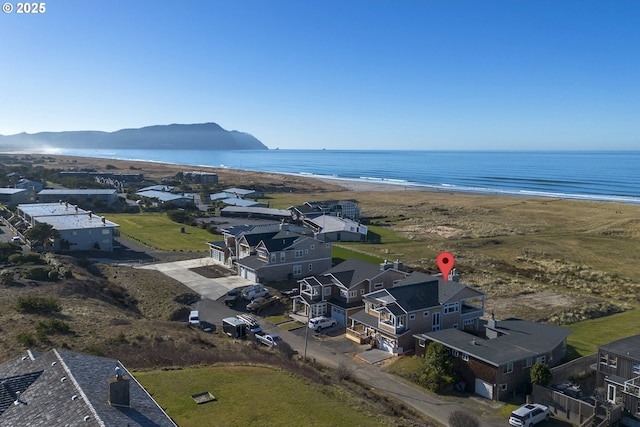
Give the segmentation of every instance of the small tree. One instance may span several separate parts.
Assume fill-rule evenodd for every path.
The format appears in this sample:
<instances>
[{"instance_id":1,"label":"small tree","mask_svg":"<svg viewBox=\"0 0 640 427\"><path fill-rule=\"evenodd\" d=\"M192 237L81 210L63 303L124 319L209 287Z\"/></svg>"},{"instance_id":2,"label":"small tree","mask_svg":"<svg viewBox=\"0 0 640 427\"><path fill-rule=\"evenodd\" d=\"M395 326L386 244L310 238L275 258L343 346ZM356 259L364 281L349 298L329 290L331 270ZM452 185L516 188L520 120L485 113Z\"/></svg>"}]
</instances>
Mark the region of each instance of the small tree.
<instances>
[{"instance_id":1,"label":"small tree","mask_svg":"<svg viewBox=\"0 0 640 427\"><path fill-rule=\"evenodd\" d=\"M26 238L35 243L36 246L48 246L48 244L51 239L60 237L60 233L54 229L52 225L45 223L37 223L25 233Z\"/></svg>"},{"instance_id":2,"label":"small tree","mask_svg":"<svg viewBox=\"0 0 640 427\"><path fill-rule=\"evenodd\" d=\"M548 365L540 362L536 362L531 368L530 373L531 384L536 384L542 386L547 386L550 382L552 378L552 374L550 369Z\"/></svg>"},{"instance_id":3,"label":"small tree","mask_svg":"<svg viewBox=\"0 0 640 427\"><path fill-rule=\"evenodd\" d=\"M436 392L444 386L453 382L454 376L452 365L448 349L441 344L433 342L427 348L425 356L425 360L418 375L418 382L431 391Z\"/></svg>"}]
</instances>

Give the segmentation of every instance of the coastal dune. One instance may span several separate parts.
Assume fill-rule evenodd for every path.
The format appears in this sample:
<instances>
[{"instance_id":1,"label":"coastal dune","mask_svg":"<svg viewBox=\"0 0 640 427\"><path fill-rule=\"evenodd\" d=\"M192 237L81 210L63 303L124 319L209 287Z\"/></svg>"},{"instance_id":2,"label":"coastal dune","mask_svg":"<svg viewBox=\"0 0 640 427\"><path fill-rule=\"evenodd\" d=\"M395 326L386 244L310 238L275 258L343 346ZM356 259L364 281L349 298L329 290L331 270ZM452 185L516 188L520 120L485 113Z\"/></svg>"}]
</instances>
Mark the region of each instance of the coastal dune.
<instances>
[{"instance_id":1,"label":"coastal dune","mask_svg":"<svg viewBox=\"0 0 640 427\"><path fill-rule=\"evenodd\" d=\"M356 199L367 219L372 237L378 237L381 243L338 244L381 259L402 260L408 268L433 273L437 272L435 260L438 252L447 251L454 253L457 270L463 283L479 288L487 293L485 312L494 312L497 318L517 317L564 324L590 317L596 317L636 307L640 293L640 267L637 250L640 240L640 206L620 203L461 193L385 184L237 170L134 161L53 155L15 155L15 159L37 163L47 168L108 171L124 173L143 173L146 179L158 182L181 171L199 170L218 173L221 186L258 188L266 192L272 207L283 208L309 200L336 199Z\"/></svg>"}]
</instances>

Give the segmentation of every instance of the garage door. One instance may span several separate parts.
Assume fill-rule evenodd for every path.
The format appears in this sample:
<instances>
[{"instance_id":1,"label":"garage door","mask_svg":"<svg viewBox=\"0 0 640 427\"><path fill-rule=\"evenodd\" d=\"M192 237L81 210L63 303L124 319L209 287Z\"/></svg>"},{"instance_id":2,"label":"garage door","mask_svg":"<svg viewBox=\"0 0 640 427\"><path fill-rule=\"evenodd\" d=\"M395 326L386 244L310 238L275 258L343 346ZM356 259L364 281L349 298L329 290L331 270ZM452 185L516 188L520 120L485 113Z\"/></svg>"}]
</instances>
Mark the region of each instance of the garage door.
<instances>
[{"instance_id":1,"label":"garage door","mask_svg":"<svg viewBox=\"0 0 640 427\"><path fill-rule=\"evenodd\" d=\"M478 378L476 378L475 383L475 393L479 395L488 399L493 399L493 385L482 380Z\"/></svg>"},{"instance_id":2,"label":"garage door","mask_svg":"<svg viewBox=\"0 0 640 427\"><path fill-rule=\"evenodd\" d=\"M382 336L381 340L381 344L380 348L391 353L393 353L393 351L395 347L395 342Z\"/></svg>"},{"instance_id":3,"label":"garage door","mask_svg":"<svg viewBox=\"0 0 640 427\"><path fill-rule=\"evenodd\" d=\"M335 320L340 325L345 325L346 323L346 313L344 309L337 308L332 306L331 311L331 318Z\"/></svg>"},{"instance_id":4,"label":"garage door","mask_svg":"<svg viewBox=\"0 0 640 427\"><path fill-rule=\"evenodd\" d=\"M242 266L240 268L240 276L244 278L253 282L257 281L256 280L256 277L255 272L246 268Z\"/></svg>"}]
</instances>

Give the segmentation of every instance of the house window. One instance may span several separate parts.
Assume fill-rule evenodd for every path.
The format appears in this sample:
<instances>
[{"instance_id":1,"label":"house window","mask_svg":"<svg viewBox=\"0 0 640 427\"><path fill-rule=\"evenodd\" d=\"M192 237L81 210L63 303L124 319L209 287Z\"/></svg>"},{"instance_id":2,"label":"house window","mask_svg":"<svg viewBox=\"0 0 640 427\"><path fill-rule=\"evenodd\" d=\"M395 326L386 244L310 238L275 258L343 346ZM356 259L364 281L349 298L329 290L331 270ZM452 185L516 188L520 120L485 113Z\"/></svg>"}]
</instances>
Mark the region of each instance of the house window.
<instances>
[{"instance_id":1,"label":"house window","mask_svg":"<svg viewBox=\"0 0 640 427\"><path fill-rule=\"evenodd\" d=\"M529 357L524 360L523 365L524 368L527 368L532 366L532 359L533 358Z\"/></svg>"},{"instance_id":2,"label":"house window","mask_svg":"<svg viewBox=\"0 0 640 427\"><path fill-rule=\"evenodd\" d=\"M462 353L462 360L464 361L468 361L469 359L469 355L465 353Z\"/></svg>"},{"instance_id":3,"label":"house window","mask_svg":"<svg viewBox=\"0 0 640 427\"><path fill-rule=\"evenodd\" d=\"M608 363L608 354L606 353L602 353L600 356L600 363L604 365L607 365Z\"/></svg>"},{"instance_id":4,"label":"house window","mask_svg":"<svg viewBox=\"0 0 640 427\"><path fill-rule=\"evenodd\" d=\"M281 252L280 255L280 261L283 262L286 260L286 252Z\"/></svg>"},{"instance_id":5,"label":"house window","mask_svg":"<svg viewBox=\"0 0 640 427\"><path fill-rule=\"evenodd\" d=\"M384 285L382 284L384 283L375 283L374 285L374 289L382 289Z\"/></svg>"},{"instance_id":6,"label":"house window","mask_svg":"<svg viewBox=\"0 0 640 427\"><path fill-rule=\"evenodd\" d=\"M514 363L510 362L505 365L503 365L503 374L508 374L512 372L513 372L513 364Z\"/></svg>"},{"instance_id":7,"label":"house window","mask_svg":"<svg viewBox=\"0 0 640 427\"><path fill-rule=\"evenodd\" d=\"M610 356L609 359L609 366L613 368L617 368L617 356Z\"/></svg>"},{"instance_id":8,"label":"house window","mask_svg":"<svg viewBox=\"0 0 640 427\"><path fill-rule=\"evenodd\" d=\"M503 391L507 391L507 385L505 382L504 384L500 384L500 390Z\"/></svg>"},{"instance_id":9,"label":"house window","mask_svg":"<svg viewBox=\"0 0 640 427\"><path fill-rule=\"evenodd\" d=\"M309 252L308 248L307 250L306 248L304 251L305 254L308 254Z\"/></svg>"},{"instance_id":10,"label":"house window","mask_svg":"<svg viewBox=\"0 0 640 427\"><path fill-rule=\"evenodd\" d=\"M331 287L325 287L323 290L324 297L325 296L330 296L331 294Z\"/></svg>"},{"instance_id":11,"label":"house window","mask_svg":"<svg viewBox=\"0 0 640 427\"><path fill-rule=\"evenodd\" d=\"M456 323L455 322L452 326L453 329L458 329L458 324Z\"/></svg>"},{"instance_id":12,"label":"house window","mask_svg":"<svg viewBox=\"0 0 640 427\"><path fill-rule=\"evenodd\" d=\"M546 356L543 355L541 356L536 357L536 363L546 363Z\"/></svg>"},{"instance_id":13,"label":"house window","mask_svg":"<svg viewBox=\"0 0 640 427\"><path fill-rule=\"evenodd\" d=\"M425 317L425 318L429 316L429 311L425 311L424 313L423 311L423 317Z\"/></svg>"},{"instance_id":14,"label":"house window","mask_svg":"<svg viewBox=\"0 0 640 427\"><path fill-rule=\"evenodd\" d=\"M475 320L477 319L466 319L464 320L463 321L463 326L466 326L475 324Z\"/></svg>"},{"instance_id":15,"label":"house window","mask_svg":"<svg viewBox=\"0 0 640 427\"><path fill-rule=\"evenodd\" d=\"M346 290L342 289L340 289L340 296L344 298L347 298L348 295Z\"/></svg>"},{"instance_id":16,"label":"house window","mask_svg":"<svg viewBox=\"0 0 640 427\"><path fill-rule=\"evenodd\" d=\"M363 288L361 290L360 288L360 293L362 296L365 292L365 289Z\"/></svg>"},{"instance_id":17,"label":"house window","mask_svg":"<svg viewBox=\"0 0 640 427\"><path fill-rule=\"evenodd\" d=\"M409 316L409 320L415 320L416 316L415 314L410 314Z\"/></svg>"},{"instance_id":18,"label":"house window","mask_svg":"<svg viewBox=\"0 0 640 427\"><path fill-rule=\"evenodd\" d=\"M295 250L295 255L294 253L295 258L302 258L304 254L305 253L301 250Z\"/></svg>"},{"instance_id":19,"label":"house window","mask_svg":"<svg viewBox=\"0 0 640 427\"><path fill-rule=\"evenodd\" d=\"M423 348L425 347L426 343L427 342L423 339L419 339L419 346Z\"/></svg>"},{"instance_id":20,"label":"house window","mask_svg":"<svg viewBox=\"0 0 640 427\"><path fill-rule=\"evenodd\" d=\"M313 271L313 264L311 263L309 264L308 265L308 270L309 272Z\"/></svg>"},{"instance_id":21,"label":"house window","mask_svg":"<svg viewBox=\"0 0 640 427\"><path fill-rule=\"evenodd\" d=\"M455 303L446 304L444 307L444 314L449 314L454 313L459 311L459 302L453 302Z\"/></svg>"},{"instance_id":22,"label":"house window","mask_svg":"<svg viewBox=\"0 0 640 427\"><path fill-rule=\"evenodd\" d=\"M300 265L294 265L293 268L293 275L300 275L302 272L302 266Z\"/></svg>"},{"instance_id":23,"label":"house window","mask_svg":"<svg viewBox=\"0 0 640 427\"><path fill-rule=\"evenodd\" d=\"M349 291L349 297L352 298L357 296L357 291L355 290L351 291Z\"/></svg>"},{"instance_id":24,"label":"house window","mask_svg":"<svg viewBox=\"0 0 640 427\"><path fill-rule=\"evenodd\" d=\"M452 356L457 358L459 355L459 351L457 350L453 350L452 348L451 352Z\"/></svg>"},{"instance_id":25,"label":"house window","mask_svg":"<svg viewBox=\"0 0 640 427\"><path fill-rule=\"evenodd\" d=\"M276 255L277 254L274 253L270 254L270 261L271 263L275 263L276 261Z\"/></svg>"},{"instance_id":26,"label":"house window","mask_svg":"<svg viewBox=\"0 0 640 427\"><path fill-rule=\"evenodd\" d=\"M632 368L632 373L635 375L640 375L640 363L636 362L634 362Z\"/></svg>"},{"instance_id":27,"label":"house window","mask_svg":"<svg viewBox=\"0 0 640 427\"><path fill-rule=\"evenodd\" d=\"M315 245L313 244L310 245L310 250L314 250L315 249Z\"/></svg>"}]
</instances>

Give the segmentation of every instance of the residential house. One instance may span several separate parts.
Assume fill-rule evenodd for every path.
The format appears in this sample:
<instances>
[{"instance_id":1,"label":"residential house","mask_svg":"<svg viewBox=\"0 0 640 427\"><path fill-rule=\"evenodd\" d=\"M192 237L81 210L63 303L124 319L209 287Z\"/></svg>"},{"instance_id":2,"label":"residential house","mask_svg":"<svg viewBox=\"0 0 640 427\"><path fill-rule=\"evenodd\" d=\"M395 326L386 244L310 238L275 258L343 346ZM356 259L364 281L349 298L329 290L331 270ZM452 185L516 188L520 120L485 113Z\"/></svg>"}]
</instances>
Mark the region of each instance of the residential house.
<instances>
[{"instance_id":1,"label":"residential house","mask_svg":"<svg viewBox=\"0 0 640 427\"><path fill-rule=\"evenodd\" d=\"M271 223L249 225L249 224L234 225L225 227L219 227L218 230L223 236L223 241L208 242L210 257L222 264L230 267L234 266L240 252L239 242L241 237L246 235L247 237L243 242L244 246L242 250L242 257L247 256L255 253L255 247L261 240L271 238L279 232L283 230L287 230L299 234L313 234L308 230L303 227L279 222L269 222Z\"/></svg>"},{"instance_id":2,"label":"residential house","mask_svg":"<svg viewBox=\"0 0 640 427\"><path fill-rule=\"evenodd\" d=\"M640 426L640 335L633 335L598 347L598 361L596 369L596 385L604 389L604 399L611 404L622 406L624 411L623 416L624 425L633 426Z\"/></svg>"},{"instance_id":3,"label":"residential house","mask_svg":"<svg viewBox=\"0 0 640 427\"><path fill-rule=\"evenodd\" d=\"M210 198L212 202L219 201L227 205L245 207L253 206L258 207L268 207L267 203L258 202L257 199L264 197L264 193L258 191L239 188L228 188L219 193L211 194Z\"/></svg>"},{"instance_id":4,"label":"residential house","mask_svg":"<svg viewBox=\"0 0 640 427\"><path fill-rule=\"evenodd\" d=\"M255 218L291 222L291 212L287 210L264 207L264 204L257 202L244 201L249 202L250 206L226 206L220 210L220 217L226 217Z\"/></svg>"},{"instance_id":5,"label":"residential house","mask_svg":"<svg viewBox=\"0 0 640 427\"><path fill-rule=\"evenodd\" d=\"M38 203L54 203L62 201L75 204L82 205L88 208L97 205L104 205L108 206L117 202L117 193L116 189L43 189L37 193L37 197Z\"/></svg>"},{"instance_id":6,"label":"residential house","mask_svg":"<svg viewBox=\"0 0 640 427\"><path fill-rule=\"evenodd\" d=\"M337 200L315 201L308 201L301 205L293 206L289 208L295 220L311 219L323 215L338 216L336 217L347 218L357 221L360 217L360 211L357 200L349 199L351 200Z\"/></svg>"},{"instance_id":7,"label":"residential house","mask_svg":"<svg viewBox=\"0 0 640 427\"><path fill-rule=\"evenodd\" d=\"M215 173L199 171L194 171L190 172L184 172L183 175L186 180L199 184L214 184L218 183L218 175Z\"/></svg>"},{"instance_id":8,"label":"residential house","mask_svg":"<svg viewBox=\"0 0 640 427\"><path fill-rule=\"evenodd\" d=\"M31 190L34 194L44 189L45 185L42 182L30 180L25 178L21 178L15 185L15 188L26 189Z\"/></svg>"},{"instance_id":9,"label":"residential house","mask_svg":"<svg viewBox=\"0 0 640 427\"><path fill-rule=\"evenodd\" d=\"M22 223L32 227L38 223L47 223L59 232L59 236L53 240L53 251L72 251L95 250L110 252L118 245L114 243L114 237L117 232L119 225L97 215L90 211L86 211L67 203L36 203L34 204L20 204L17 208L17 215Z\"/></svg>"},{"instance_id":10,"label":"residential house","mask_svg":"<svg viewBox=\"0 0 640 427\"><path fill-rule=\"evenodd\" d=\"M530 384L530 367L538 361L553 367L561 362L566 352L566 339L572 330L561 327L517 319L498 321L492 319L482 322L481 328L485 334L472 334L462 330L450 329L414 334L416 355L423 356L429 343L437 342L449 349L454 369L466 385L467 390L472 391L479 395L492 400L504 400L515 392L523 393Z\"/></svg>"},{"instance_id":11,"label":"residential house","mask_svg":"<svg viewBox=\"0 0 640 427\"><path fill-rule=\"evenodd\" d=\"M303 220L303 223L315 230L315 237L321 240L326 241L358 242L366 239L368 231L367 227L356 221L346 218L328 215L322 215L317 217Z\"/></svg>"},{"instance_id":12,"label":"residential house","mask_svg":"<svg viewBox=\"0 0 640 427\"><path fill-rule=\"evenodd\" d=\"M189 206L195 204L194 198L195 196L191 194L181 193L172 193L173 187L168 186L156 185L157 186L146 187L134 193L147 203L156 206L168 204L179 206Z\"/></svg>"},{"instance_id":13,"label":"residential house","mask_svg":"<svg viewBox=\"0 0 640 427\"><path fill-rule=\"evenodd\" d=\"M429 275L418 272L414 272L390 288L371 292L363 295L364 309L354 314L348 319L349 325L346 332L347 338L361 342L372 340L377 347L396 354L401 354L414 349L415 344L413 334L450 328L477 331L480 317L484 314L484 293L471 287L462 284L455 280L450 280L445 283L441 275Z\"/></svg>"},{"instance_id":14,"label":"residential house","mask_svg":"<svg viewBox=\"0 0 640 427\"><path fill-rule=\"evenodd\" d=\"M391 263L386 262L379 265L356 259L348 259L319 275L309 276L299 280L300 288L300 294L293 302L293 312L300 312L300 303L302 307L302 314L311 318L323 315L335 319L339 325L346 325L349 317L363 308L364 304L362 299L364 295L377 289L390 288L409 274L402 271L403 267L401 262Z\"/></svg>"},{"instance_id":15,"label":"residential house","mask_svg":"<svg viewBox=\"0 0 640 427\"><path fill-rule=\"evenodd\" d=\"M45 353L29 351L17 358L0 364L0 426L30 426L34 427L65 426L140 426L177 427L172 420L119 360L54 349Z\"/></svg>"},{"instance_id":16,"label":"residential house","mask_svg":"<svg viewBox=\"0 0 640 427\"><path fill-rule=\"evenodd\" d=\"M0 188L0 203L12 208L22 203L35 203L35 193L29 189L9 188Z\"/></svg>"},{"instance_id":17,"label":"residential house","mask_svg":"<svg viewBox=\"0 0 640 427\"><path fill-rule=\"evenodd\" d=\"M331 243L326 243L322 241L284 229L276 234L263 236L247 234L241 236L238 242L238 258L236 262L238 269L238 273L241 277L258 282L267 282L300 278L304 275L327 270L331 265Z\"/></svg>"}]
</instances>

